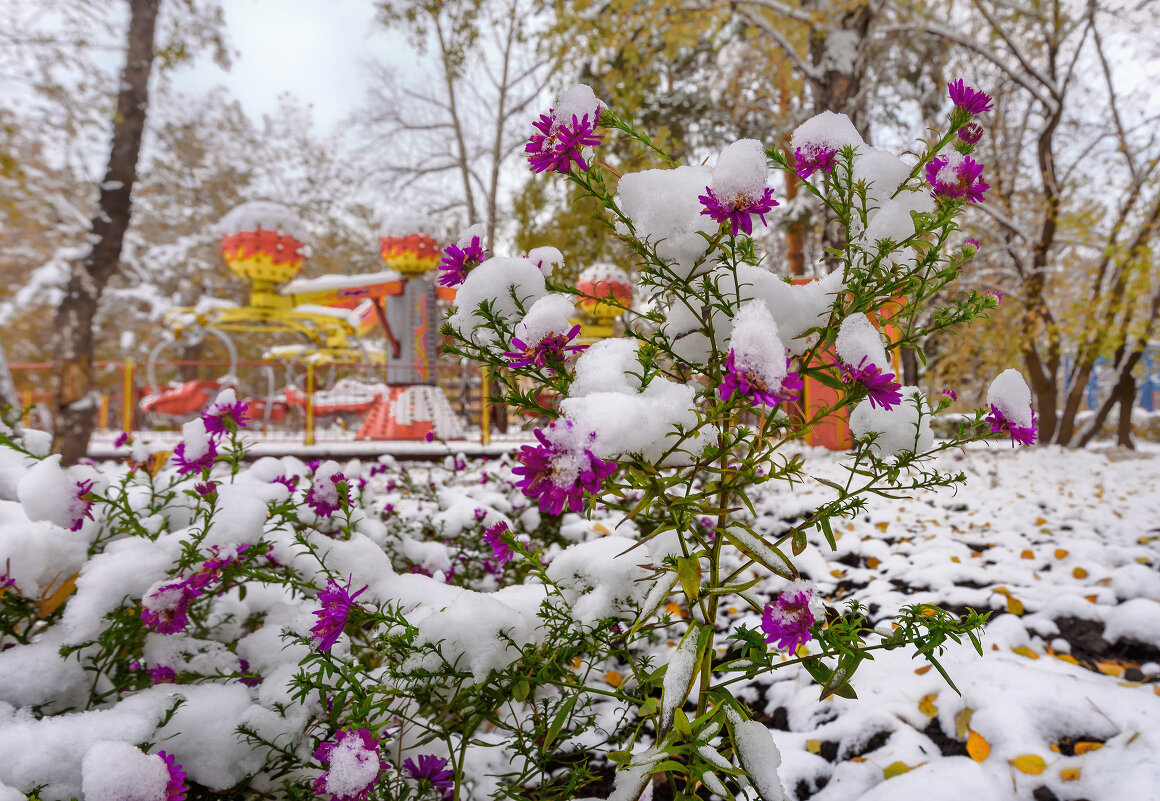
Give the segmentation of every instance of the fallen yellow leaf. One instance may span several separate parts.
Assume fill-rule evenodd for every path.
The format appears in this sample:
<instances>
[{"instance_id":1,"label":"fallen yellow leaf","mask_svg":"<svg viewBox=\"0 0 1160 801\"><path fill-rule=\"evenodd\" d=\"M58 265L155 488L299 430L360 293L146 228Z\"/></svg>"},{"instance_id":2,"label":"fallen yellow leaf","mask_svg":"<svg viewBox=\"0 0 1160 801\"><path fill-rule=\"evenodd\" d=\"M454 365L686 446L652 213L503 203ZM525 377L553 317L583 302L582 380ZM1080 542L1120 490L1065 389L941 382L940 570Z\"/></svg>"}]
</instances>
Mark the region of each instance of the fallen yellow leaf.
<instances>
[{"instance_id":1,"label":"fallen yellow leaf","mask_svg":"<svg viewBox=\"0 0 1160 801\"><path fill-rule=\"evenodd\" d=\"M907 772L912 768L901 761L895 761L889 765L883 770L884 778L889 779Z\"/></svg>"},{"instance_id":2,"label":"fallen yellow leaf","mask_svg":"<svg viewBox=\"0 0 1160 801\"><path fill-rule=\"evenodd\" d=\"M614 688L618 688L623 682L623 678L620 673L614 670L608 670L604 676L605 682Z\"/></svg>"},{"instance_id":3,"label":"fallen yellow leaf","mask_svg":"<svg viewBox=\"0 0 1160 801\"><path fill-rule=\"evenodd\" d=\"M1118 663L1109 661L1100 661L1096 663L1097 669L1103 674L1115 677L1121 676L1125 670L1124 666Z\"/></svg>"},{"instance_id":4,"label":"fallen yellow leaf","mask_svg":"<svg viewBox=\"0 0 1160 801\"><path fill-rule=\"evenodd\" d=\"M612 532L603 525L599 523L594 523L592 528L602 536L610 536Z\"/></svg>"},{"instance_id":5,"label":"fallen yellow leaf","mask_svg":"<svg viewBox=\"0 0 1160 801\"><path fill-rule=\"evenodd\" d=\"M953 563L960 563L961 565L961 559L957 556L951 556L950 558Z\"/></svg>"},{"instance_id":6,"label":"fallen yellow leaf","mask_svg":"<svg viewBox=\"0 0 1160 801\"><path fill-rule=\"evenodd\" d=\"M1024 773L1032 775L1040 775L1046 768L1046 762L1041 756L1034 754L1021 755L1012 760L1011 763L1016 769Z\"/></svg>"},{"instance_id":7,"label":"fallen yellow leaf","mask_svg":"<svg viewBox=\"0 0 1160 801\"><path fill-rule=\"evenodd\" d=\"M1098 594L1091 594L1089 595L1084 595L1085 599L1094 604L1098 602Z\"/></svg>"},{"instance_id":8,"label":"fallen yellow leaf","mask_svg":"<svg viewBox=\"0 0 1160 801\"><path fill-rule=\"evenodd\" d=\"M76 581L79 576L79 572L67 578L50 594L51 583L41 596L38 608L38 617L43 620L59 608L76 589Z\"/></svg>"},{"instance_id":9,"label":"fallen yellow leaf","mask_svg":"<svg viewBox=\"0 0 1160 801\"><path fill-rule=\"evenodd\" d=\"M988 757L991 747L988 741L977 732L973 730L968 730L968 736L966 747L969 756L976 762L982 762Z\"/></svg>"},{"instance_id":10,"label":"fallen yellow leaf","mask_svg":"<svg viewBox=\"0 0 1160 801\"><path fill-rule=\"evenodd\" d=\"M876 569L879 564L879 559L875 557L868 557L866 560L866 567L870 569Z\"/></svg>"},{"instance_id":11,"label":"fallen yellow leaf","mask_svg":"<svg viewBox=\"0 0 1160 801\"><path fill-rule=\"evenodd\" d=\"M1062 560L1068 556L1069 552L1065 549L1056 549L1054 553L1055 558Z\"/></svg>"},{"instance_id":12,"label":"fallen yellow leaf","mask_svg":"<svg viewBox=\"0 0 1160 801\"><path fill-rule=\"evenodd\" d=\"M820 740L816 739L810 739L806 741L806 748L809 753L815 754L819 754L821 746Z\"/></svg>"},{"instance_id":13,"label":"fallen yellow leaf","mask_svg":"<svg viewBox=\"0 0 1160 801\"><path fill-rule=\"evenodd\" d=\"M1074 749L1074 753L1078 756L1093 751L1097 750L1103 747L1104 743L1086 741L1075 742Z\"/></svg>"},{"instance_id":14,"label":"fallen yellow leaf","mask_svg":"<svg viewBox=\"0 0 1160 801\"><path fill-rule=\"evenodd\" d=\"M1082 579L1087 577L1088 573L1084 568L1080 567L1075 567L1072 572L1073 576L1077 579Z\"/></svg>"},{"instance_id":15,"label":"fallen yellow leaf","mask_svg":"<svg viewBox=\"0 0 1160 801\"><path fill-rule=\"evenodd\" d=\"M1081 772L1079 768L1069 768L1061 770L1060 775L1061 779L1066 782L1079 780Z\"/></svg>"},{"instance_id":16,"label":"fallen yellow leaf","mask_svg":"<svg viewBox=\"0 0 1160 801\"><path fill-rule=\"evenodd\" d=\"M954 718L956 738L962 740L966 738L969 730L969 725L974 711L968 707L964 707Z\"/></svg>"},{"instance_id":17,"label":"fallen yellow leaf","mask_svg":"<svg viewBox=\"0 0 1160 801\"><path fill-rule=\"evenodd\" d=\"M933 718L937 715L937 708L934 702L937 698L937 694L927 694L921 699L918 707L921 712L927 716Z\"/></svg>"},{"instance_id":18,"label":"fallen yellow leaf","mask_svg":"<svg viewBox=\"0 0 1160 801\"><path fill-rule=\"evenodd\" d=\"M1012 652L1031 659L1038 659L1039 655L1037 654L1028 647L1024 646L1012 648Z\"/></svg>"},{"instance_id":19,"label":"fallen yellow leaf","mask_svg":"<svg viewBox=\"0 0 1160 801\"><path fill-rule=\"evenodd\" d=\"M1041 517L1039 517L1035 520L1034 525L1038 526L1042 526L1043 525L1047 522L1045 518Z\"/></svg>"},{"instance_id":20,"label":"fallen yellow leaf","mask_svg":"<svg viewBox=\"0 0 1160 801\"><path fill-rule=\"evenodd\" d=\"M1056 654L1056 658L1060 660L1077 666L1080 664L1077 659L1069 654Z\"/></svg>"},{"instance_id":21,"label":"fallen yellow leaf","mask_svg":"<svg viewBox=\"0 0 1160 801\"><path fill-rule=\"evenodd\" d=\"M918 675L923 675L928 672L932 669L932 665L928 664L915 669L914 672ZM1156 686L1160 687L1160 685Z\"/></svg>"},{"instance_id":22,"label":"fallen yellow leaf","mask_svg":"<svg viewBox=\"0 0 1160 801\"><path fill-rule=\"evenodd\" d=\"M875 524L875 526L879 531L884 532L887 530L889 523L885 521Z\"/></svg>"},{"instance_id":23,"label":"fallen yellow leaf","mask_svg":"<svg viewBox=\"0 0 1160 801\"><path fill-rule=\"evenodd\" d=\"M1034 554L1032 550L1026 549L1021 552L1021 558L1029 560L1034 558Z\"/></svg>"}]
</instances>

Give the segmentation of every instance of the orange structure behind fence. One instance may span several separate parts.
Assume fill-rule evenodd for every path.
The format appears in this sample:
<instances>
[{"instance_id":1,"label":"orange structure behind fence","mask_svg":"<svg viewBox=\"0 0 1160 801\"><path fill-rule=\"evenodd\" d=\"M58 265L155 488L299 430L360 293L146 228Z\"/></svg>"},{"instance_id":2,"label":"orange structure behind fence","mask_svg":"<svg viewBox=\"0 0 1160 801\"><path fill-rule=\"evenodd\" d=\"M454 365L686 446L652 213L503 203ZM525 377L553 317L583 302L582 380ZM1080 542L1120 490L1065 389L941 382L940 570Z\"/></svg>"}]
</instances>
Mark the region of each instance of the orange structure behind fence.
<instances>
[{"instance_id":1,"label":"orange structure behind fence","mask_svg":"<svg viewBox=\"0 0 1160 801\"><path fill-rule=\"evenodd\" d=\"M239 399L251 405L248 430L270 440L312 444L353 440L367 414L389 393L382 364L317 364L306 362L165 361L145 365L129 361L98 361L93 372L97 389L96 426L98 432L141 431L175 431L198 414L226 386L234 386ZM436 378L455 413L460 416L469 438L488 442L494 413L488 414L481 372L477 367L441 363L436 366ZM51 431L52 367L50 362L9 364L28 427Z\"/></svg>"}]
</instances>

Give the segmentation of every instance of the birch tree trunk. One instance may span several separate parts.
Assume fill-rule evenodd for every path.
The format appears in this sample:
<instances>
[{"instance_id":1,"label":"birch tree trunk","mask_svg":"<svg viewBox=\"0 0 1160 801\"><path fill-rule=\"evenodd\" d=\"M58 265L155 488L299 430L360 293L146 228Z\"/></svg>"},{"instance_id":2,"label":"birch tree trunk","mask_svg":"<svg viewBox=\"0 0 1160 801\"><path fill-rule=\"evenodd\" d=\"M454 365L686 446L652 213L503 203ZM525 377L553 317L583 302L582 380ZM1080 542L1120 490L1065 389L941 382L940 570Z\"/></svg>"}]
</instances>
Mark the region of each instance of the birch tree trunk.
<instances>
[{"instance_id":1,"label":"birch tree trunk","mask_svg":"<svg viewBox=\"0 0 1160 801\"><path fill-rule=\"evenodd\" d=\"M100 189L98 210L91 223L90 248L84 258L71 264L71 275L56 315L53 341L55 394L54 450L62 454L62 463L70 464L85 456L95 421L97 403L93 370L93 321L104 289L118 270L123 243L131 214L131 195L136 176L148 102L148 85L154 59L154 38L160 0L131 0L125 65L120 82L108 166Z\"/></svg>"}]
</instances>

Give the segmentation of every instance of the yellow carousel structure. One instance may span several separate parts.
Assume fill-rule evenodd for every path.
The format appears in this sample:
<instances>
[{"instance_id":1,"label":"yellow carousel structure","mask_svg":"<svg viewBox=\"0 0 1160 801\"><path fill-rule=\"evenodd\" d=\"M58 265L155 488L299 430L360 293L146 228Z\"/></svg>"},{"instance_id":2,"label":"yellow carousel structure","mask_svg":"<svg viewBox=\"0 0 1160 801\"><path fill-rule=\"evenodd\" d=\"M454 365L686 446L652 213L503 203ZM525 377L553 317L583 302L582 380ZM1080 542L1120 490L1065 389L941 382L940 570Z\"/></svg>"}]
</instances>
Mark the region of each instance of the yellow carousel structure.
<instances>
[{"instance_id":1,"label":"yellow carousel structure","mask_svg":"<svg viewBox=\"0 0 1160 801\"><path fill-rule=\"evenodd\" d=\"M172 309L164 319L175 340L200 330L223 334L292 334L307 340L303 345L278 348L278 356L292 355L317 364L385 362L386 354L365 347L361 339L380 327L391 345L398 347L398 341L388 322L383 303L386 298L404 294L405 274L392 270L356 275L326 275L316 278L297 277L310 251L302 222L285 205L267 201L253 201L235 208L220 222L222 256L232 273L252 283L247 306L207 297L196 306Z\"/></svg>"}]
</instances>

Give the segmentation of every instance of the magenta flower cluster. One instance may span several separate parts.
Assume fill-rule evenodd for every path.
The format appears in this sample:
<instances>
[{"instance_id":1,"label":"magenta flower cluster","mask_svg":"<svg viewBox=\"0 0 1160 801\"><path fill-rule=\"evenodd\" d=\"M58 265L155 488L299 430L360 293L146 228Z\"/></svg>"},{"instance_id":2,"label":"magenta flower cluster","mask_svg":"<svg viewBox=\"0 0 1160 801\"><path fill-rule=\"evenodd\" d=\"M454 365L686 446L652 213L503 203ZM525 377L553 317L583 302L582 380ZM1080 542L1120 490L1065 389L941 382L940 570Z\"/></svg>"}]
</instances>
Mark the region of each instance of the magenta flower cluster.
<instances>
[{"instance_id":1,"label":"magenta flower cluster","mask_svg":"<svg viewBox=\"0 0 1160 801\"><path fill-rule=\"evenodd\" d=\"M784 402L796 401L804 387L804 382L797 372L788 372L781 380L778 387L772 387L752 370L737 366L735 352L731 349L724 362L725 372L718 390L722 399L727 401L735 394L749 398L752 406L764 405L772 407Z\"/></svg>"},{"instance_id":2,"label":"magenta flower cluster","mask_svg":"<svg viewBox=\"0 0 1160 801\"><path fill-rule=\"evenodd\" d=\"M408 757L403 763L403 772L410 778L416 781L428 783L432 788L439 790L443 799L450 799L454 789L454 774L447 766L447 760L433 755L418 755L418 762Z\"/></svg>"},{"instance_id":3,"label":"magenta flower cluster","mask_svg":"<svg viewBox=\"0 0 1160 801\"><path fill-rule=\"evenodd\" d=\"M223 437L245 426L245 421L249 419L247 404L236 401L226 404L213 403L200 417L209 437L205 451L197 457L187 458L187 445L184 441L175 447L172 458L179 474L202 473L210 469L216 459L220 442Z\"/></svg>"},{"instance_id":4,"label":"magenta flower cluster","mask_svg":"<svg viewBox=\"0 0 1160 801\"><path fill-rule=\"evenodd\" d=\"M803 180L807 179L816 171L831 173L836 167L837 148L821 143L807 142L795 149L795 174Z\"/></svg>"},{"instance_id":5,"label":"magenta flower cluster","mask_svg":"<svg viewBox=\"0 0 1160 801\"><path fill-rule=\"evenodd\" d=\"M304 497L305 503L310 506L319 517L329 517L344 506L344 501L348 506L350 502L350 488L346 478L341 472L336 472L328 476L315 477L312 485L307 491Z\"/></svg>"},{"instance_id":6,"label":"magenta flower cluster","mask_svg":"<svg viewBox=\"0 0 1160 801\"><path fill-rule=\"evenodd\" d=\"M992 108L992 98L988 95L965 84L964 80L960 78L947 84L950 98L955 106L973 115L983 113Z\"/></svg>"},{"instance_id":7,"label":"magenta flower cluster","mask_svg":"<svg viewBox=\"0 0 1160 801\"><path fill-rule=\"evenodd\" d=\"M175 756L162 750L157 752L156 756L160 757L167 767L168 779L165 791L165 801L184 801L188 788L185 783L186 773L181 764L175 762Z\"/></svg>"},{"instance_id":8,"label":"magenta flower cluster","mask_svg":"<svg viewBox=\"0 0 1160 801\"><path fill-rule=\"evenodd\" d=\"M190 605L220 579L225 567L238 561L249 547L244 545L236 548L232 554L222 556L217 546L210 547L211 555L196 572L187 578L180 574L175 581L163 584L145 597L142 602L141 620L148 627L162 634L170 634L182 631L188 623L188 612Z\"/></svg>"},{"instance_id":9,"label":"magenta flower cluster","mask_svg":"<svg viewBox=\"0 0 1160 801\"><path fill-rule=\"evenodd\" d=\"M362 610L353 600L367 590L367 585L351 595L350 590L350 576L346 588L329 579L326 586L317 594L322 606L313 613L319 621L310 629L320 651L329 652L343 631L345 627L352 608Z\"/></svg>"},{"instance_id":10,"label":"magenta flower cluster","mask_svg":"<svg viewBox=\"0 0 1160 801\"><path fill-rule=\"evenodd\" d=\"M513 368L532 367L543 369L566 362L569 355L583 351L586 346L570 344L581 330L581 325L575 325L566 333L549 334L533 345L529 346L521 338L513 338L512 344L516 350L504 354Z\"/></svg>"},{"instance_id":11,"label":"magenta flower cluster","mask_svg":"<svg viewBox=\"0 0 1160 801\"><path fill-rule=\"evenodd\" d=\"M802 644L812 638L810 631L816 620L810 608L814 592L813 588L804 581L794 581L771 602L764 607L761 625L767 643L775 645L777 648L794 652Z\"/></svg>"},{"instance_id":12,"label":"magenta flower cluster","mask_svg":"<svg viewBox=\"0 0 1160 801\"><path fill-rule=\"evenodd\" d=\"M573 162L580 170L587 171L589 167L582 155L582 148L601 144L603 138L595 133L595 128L599 121L599 108L591 115L585 114L581 117L573 114L570 121L557 119L555 110L550 110L548 115L542 115L532 124L536 130L525 147L531 169L535 173L550 171L569 173Z\"/></svg>"},{"instance_id":13,"label":"magenta flower cluster","mask_svg":"<svg viewBox=\"0 0 1160 801\"><path fill-rule=\"evenodd\" d=\"M366 728L352 730L337 730L334 742L323 742L314 753L314 758L330 765L331 769L326 771L313 782L312 787L316 795L332 794L330 801L368 801L382 770L388 767L379 753L379 740ZM365 784L351 786L365 775L371 775ZM374 770L373 775L367 768ZM350 775L357 774L357 779Z\"/></svg>"},{"instance_id":14,"label":"magenta flower cluster","mask_svg":"<svg viewBox=\"0 0 1160 801\"><path fill-rule=\"evenodd\" d=\"M710 187L706 187L706 194L698 197L703 207L700 215L707 215L720 224L729 222L732 236L737 236L739 230L748 235L752 235L752 217L755 215L760 218L762 225L767 225L764 215L780 204L773 199L773 190L767 187L760 196L748 196L739 193L733 198L720 198Z\"/></svg>"},{"instance_id":15,"label":"magenta flower cluster","mask_svg":"<svg viewBox=\"0 0 1160 801\"><path fill-rule=\"evenodd\" d=\"M509 528L506 522L501 521L486 529L483 536L483 541L492 549L494 558L502 566L512 559L513 549L504 536L509 533Z\"/></svg>"},{"instance_id":16,"label":"magenta flower cluster","mask_svg":"<svg viewBox=\"0 0 1160 801\"><path fill-rule=\"evenodd\" d=\"M867 398L873 408L890 409L902 403L901 386L895 379L895 374L886 372L874 364L868 364L865 356L857 366L845 365L840 366L842 380L848 384L861 384L866 390L868 394Z\"/></svg>"},{"instance_id":17,"label":"magenta flower cluster","mask_svg":"<svg viewBox=\"0 0 1160 801\"><path fill-rule=\"evenodd\" d=\"M489 250L484 249L480 236L472 236L469 244L462 248L457 244L451 244L444 250L442 259L437 267L440 271L439 284L446 287L453 287L462 284L468 273L491 255Z\"/></svg>"},{"instance_id":18,"label":"magenta flower cluster","mask_svg":"<svg viewBox=\"0 0 1160 801\"><path fill-rule=\"evenodd\" d=\"M991 187L982 177L984 166L965 155L953 165L947 156L939 156L932 159L926 166L926 178L932 189L932 195L937 199L959 200L964 198L973 204L983 202L985 192Z\"/></svg>"},{"instance_id":19,"label":"magenta flower cluster","mask_svg":"<svg viewBox=\"0 0 1160 801\"><path fill-rule=\"evenodd\" d=\"M1033 445L1037 439L1037 418L1032 410L1032 426L1021 426L1008 418L999 407L990 403L990 410L985 419L991 426L992 434L1007 433L1011 436L1013 448L1016 444L1025 445Z\"/></svg>"},{"instance_id":20,"label":"magenta flower cluster","mask_svg":"<svg viewBox=\"0 0 1160 801\"><path fill-rule=\"evenodd\" d=\"M75 481L75 501L71 504L72 518L69 529L74 532L79 531L83 525L85 519L93 520L92 508L94 501L92 491L94 480Z\"/></svg>"},{"instance_id":21,"label":"magenta flower cluster","mask_svg":"<svg viewBox=\"0 0 1160 801\"><path fill-rule=\"evenodd\" d=\"M598 458L589 447L595 442L595 433L584 436L574 430L573 421L553 421L547 432L537 428L534 433L539 445L524 445L516 458L519 463L511 472L523 477L516 483L527 497L538 499L540 510L554 514L561 514L565 508L573 512L581 512L584 492L596 493L603 480L616 472L616 463Z\"/></svg>"}]
</instances>

